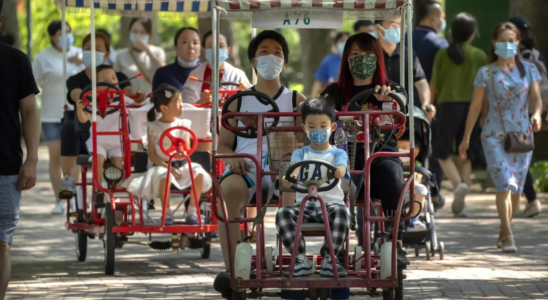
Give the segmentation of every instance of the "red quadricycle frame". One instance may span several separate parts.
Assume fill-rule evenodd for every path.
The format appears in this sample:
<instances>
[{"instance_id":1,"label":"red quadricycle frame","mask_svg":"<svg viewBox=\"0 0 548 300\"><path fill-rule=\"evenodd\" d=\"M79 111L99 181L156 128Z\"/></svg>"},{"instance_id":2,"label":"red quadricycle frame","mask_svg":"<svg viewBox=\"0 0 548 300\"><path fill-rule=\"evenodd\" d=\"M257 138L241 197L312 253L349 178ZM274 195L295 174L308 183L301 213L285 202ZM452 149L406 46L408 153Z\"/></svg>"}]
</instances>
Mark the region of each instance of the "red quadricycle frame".
<instances>
[{"instance_id":1,"label":"red quadricycle frame","mask_svg":"<svg viewBox=\"0 0 548 300\"><path fill-rule=\"evenodd\" d=\"M411 158L411 171L406 179L394 217L371 216L370 179L371 162L380 157L414 157L414 148L408 153L378 152L370 155L369 148L370 139L369 135L370 123L376 125L380 116L389 115L405 120L405 115L398 111L364 111L362 112L339 112L336 116L363 120L360 130L364 131L364 170L351 170L352 175L362 175L365 180L365 199L357 199L356 206L363 206L363 227L364 239L363 252L350 255L348 236L345 245L347 254L344 261L344 267L349 270L347 278L339 278L335 271L335 278L323 278L316 275L312 280L308 277L296 278L291 275L287 277L282 277L282 268L288 266L294 269L297 242L292 255L282 253L281 238L277 239L278 253L274 266L269 266L272 259L271 247L266 248L264 225L263 219L257 225L256 255L250 255L248 259L252 260L250 273L254 273L255 278L251 279L245 275L241 278L238 249L234 255L230 236L237 233L228 231L230 227L226 225L229 257L236 257L235 261L231 261L229 266L233 291L238 295L236 299L245 299L245 289L251 289L253 297L274 295L279 297L281 293L267 293L263 289L275 288L282 289L282 298L284 289L308 289L312 291L324 289L353 288L367 288L363 294L375 295L377 287L387 291L398 286L398 279L397 255L396 247L382 247L388 249L385 255L373 255L371 248L371 222L392 222L396 224L413 216L412 205L407 214L401 216L406 189L413 195L414 162ZM280 113L276 112L256 113L231 112L222 116L222 126L233 132L246 132L249 128L230 126L226 120L237 117L252 119L254 124L264 124L256 127L256 136L261 137L264 133L291 132L302 132L302 128L297 126L285 126L267 127L264 122L266 118L280 117L300 117L300 113ZM258 192L262 190L262 176L282 175L277 172L264 171L257 156L246 154L214 154L214 160L233 158L249 158L257 167L256 187ZM214 200L213 212L217 214L217 219L224 222L228 214L220 183L214 182L213 194ZM300 218L297 227L297 240L300 234L304 236L330 236L329 226L324 224L320 230L302 231L302 218ZM309 186L309 193L301 203L301 216L306 200L310 197L316 197L320 202L326 215L325 204L317 192L317 187ZM396 245L398 226L393 226L391 233L392 238L381 240L385 244ZM398 131L406 122L399 122L398 124L381 126L381 130L391 130ZM228 223L239 223L254 222L252 218L229 219ZM263 200L260 192L256 196L256 207L259 212L263 207ZM263 150L263 142L257 141L257 153L261 154ZM330 253L333 255L331 239L327 239ZM277 207L281 207L283 194L281 192ZM213 177L219 175L219 170L213 169ZM345 201L349 206L349 195ZM216 206L219 201L219 213ZM360 295L357 290L353 295ZM380 202L373 205L380 206ZM381 265L385 266L383 271ZM317 262L321 262L321 257Z\"/></svg>"},{"instance_id":2,"label":"red quadricycle frame","mask_svg":"<svg viewBox=\"0 0 548 300\"><path fill-rule=\"evenodd\" d=\"M208 214L206 222L202 222L200 207L200 194L194 194L196 203L199 225L188 225L183 222L176 222L172 225L165 225L167 206L165 199L159 224L146 223L144 207L148 204L148 199L140 199L123 188L118 190L115 186L103 187L102 182L103 174L98 174L97 165L97 141L99 136L120 136L123 156L123 180L129 178L134 172L134 167L139 156L131 150L131 144L141 144L142 140L131 140L129 132L128 113L129 106L124 101L126 92L118 90L108 90L106 91L97 91L97 108L100 113L113 110L120 110L120 125L118 131L100 132L97 128L97 122L91 123L93 144L92 164L89 164L89 156L79 157L79 163L82 169L81 182L76 184L81 188L81 201L75 201L76 208L74 212L68 213L65 225L66 229L76 233L77 260L82 261L86 260L87 244L87 239L97 237L103 239L105 248L105 274L110 275L114 274L115 266L115 250L122 248L124 244L147 245L156 250L166 250L171 249L175 252L182 248L200 249L202 258L209 258L211 243L217 230L217 221L215 215ZM190 167L190 171L192 191L196 193L193 175L191 157L199 141L192 130L182 127L174 127L164 132L161 137L162 142L166 138L171 141L171 148L165 149L161 143L163 152L169 157L168 172L171 172L171 162L175 159L186 160ZM137 242L128 240L136 233L151 234L172 234L172 239L167 241ZM188 147L183 140L172 135L173 130L184 130L191 136L192 146ZM171 183L168 176L165 187L169 192L165 192L166 198L171 194L189 194L190 190L171 190ZM92 200L88 207L87 195L89 186L92 188ZM94 169L91 183L87 177L87 172L90 167ZM109 99L119 97L119 103L109 103ZM121 214L121 223L116 223L116 214ZM83 95L84 100L92 94L91 90ZM209 191L209 204L211 207L211 191ZM91 106L88 101L84 101L85 106ZM67 202L67 212L71 205ZM145 153L144 159L149 159Z\"/></svg>"}]
</instances>

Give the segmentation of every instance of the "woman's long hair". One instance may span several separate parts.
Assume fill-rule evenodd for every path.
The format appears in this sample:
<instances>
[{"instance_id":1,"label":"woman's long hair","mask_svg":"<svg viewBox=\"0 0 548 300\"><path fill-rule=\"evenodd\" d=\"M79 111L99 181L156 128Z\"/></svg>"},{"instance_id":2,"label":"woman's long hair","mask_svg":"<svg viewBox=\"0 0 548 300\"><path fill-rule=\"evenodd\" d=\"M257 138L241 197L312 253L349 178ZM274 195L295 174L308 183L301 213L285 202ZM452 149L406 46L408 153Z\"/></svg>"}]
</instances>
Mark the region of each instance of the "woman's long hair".
<instances>
[{"instance_id":1,"label":"woman's long hair","mask_svg":"<svg viewBox=\"0 0 548 300\"><path fill-rule=\"evenodd\" d=\"M464 12L458 14L452 21L451 29L452 41L447 51L449 58L458 65L463 64L465 60L465 55L463 49L463 45L469 40L472 35L476 34L478 25L477 20L469 13Z\"/></svg>"},{"instance_id":2,"label":"woman's long hair","mask_svg":"<svg viewBox=\"0 0 548 300\"><path fill-rule=\"evenodd\" d=\"M372 51L377 58L377 63L376 70L373 76L372 84L381 86L390 84L390 80L388 79L384 62L384 54L381 46L377 39L368 33L360 33L352 36L347 40L342 56L339 79L337 83L338 84L344 98L344 102L348 103L351 99L353 95L354 84L354 80L351 73L348 60L354 44L358 46L361 51Z\"/></svg>"},{"instance_id":3,"label":"woman's long hair","mask_svg":"<svg viewBox=\"0 0 548 300\"><path fill-rule=\"evenodd\" d=\"M496 26L493 33L492 38L493 43L496 43L499 35L503 32L509 30L515 32L516 37L518 44L521 39L520 31L518 29L513 23L509 22L505 22ZM524 66L519 54L519 45L518 47L518 55L515 56L515 63L520 73L520 77L523 78L525 75L525 71ZM495 48L492 44L491 53L491 63L492 63L498 60L498 56L495 52Z\"/></svg>"}]
</instances>

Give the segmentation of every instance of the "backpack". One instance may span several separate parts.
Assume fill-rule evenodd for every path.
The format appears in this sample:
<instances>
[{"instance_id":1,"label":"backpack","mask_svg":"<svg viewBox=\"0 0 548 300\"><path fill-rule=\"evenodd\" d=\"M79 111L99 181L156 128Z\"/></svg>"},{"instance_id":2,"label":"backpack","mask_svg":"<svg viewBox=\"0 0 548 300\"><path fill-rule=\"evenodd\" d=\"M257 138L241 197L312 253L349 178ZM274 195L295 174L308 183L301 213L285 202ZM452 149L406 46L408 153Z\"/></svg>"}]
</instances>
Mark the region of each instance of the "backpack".
<instances>
[{"instance_id":1,"label":"backpack","mask_svg":"<svg viewBox=\"0 0 548 300\"><path fill-rule=\"evenodd\" d=\"M524 60L533 64L537 67L542 79L539 83L540 94L542 101L542 112L545 112L548 108L548 72L545 64L541 61L539 59L540 54L538 50L534 49L530 50L531 49L526 49L521 51L522 57L528 56L530 58ZM532 113L532 107L529 107L529 113Z\"/></svg>"}]
</instances>

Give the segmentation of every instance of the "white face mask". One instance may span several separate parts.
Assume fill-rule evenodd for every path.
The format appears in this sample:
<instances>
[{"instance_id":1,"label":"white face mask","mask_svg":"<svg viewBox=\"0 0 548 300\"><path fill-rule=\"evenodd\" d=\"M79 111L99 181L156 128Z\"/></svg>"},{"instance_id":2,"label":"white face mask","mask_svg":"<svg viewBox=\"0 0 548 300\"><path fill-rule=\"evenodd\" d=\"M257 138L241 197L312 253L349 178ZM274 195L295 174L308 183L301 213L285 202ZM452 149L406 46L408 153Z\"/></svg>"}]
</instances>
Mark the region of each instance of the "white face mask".
<instances>
[{"instance_id":1,"label":"white face mask","mask_svg":"<svg viewBox=\"0 0 548 300\"><path fill-rule=\"evenodd\" d=\"M264 79L269 80L273 80L277 78L283 70L284 64L284 59L273 55L268 55L264 56L257 57L257 71Z\"/></svg>"},{"instance_id":2,"label":"white face mask","mask_svg":"<svg viewBox=\"0 0 548 300\"><path fill-rule=\"evenodd\" d=\"M139 38L140 38L145 45L148 44L149 40L149 36L147 35L142 35L131 33L130 35L130 39L131 43L135 43L136 39Z\"/></svg>"}]
</instances>

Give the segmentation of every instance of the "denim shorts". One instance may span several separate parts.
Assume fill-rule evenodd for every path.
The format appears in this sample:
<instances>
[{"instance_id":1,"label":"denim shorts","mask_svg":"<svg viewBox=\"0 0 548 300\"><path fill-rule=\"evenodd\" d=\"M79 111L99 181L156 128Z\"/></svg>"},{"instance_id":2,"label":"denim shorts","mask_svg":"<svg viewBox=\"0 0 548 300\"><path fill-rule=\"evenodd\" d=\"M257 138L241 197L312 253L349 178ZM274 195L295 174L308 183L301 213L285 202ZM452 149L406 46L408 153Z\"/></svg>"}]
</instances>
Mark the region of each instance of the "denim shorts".
<instances>
[{"instance_id":1,"label":"denim shorts","mask_svg":"<svg viewBox=\"0 0 548 300\"><path fill-rule=\"evenodd\" d=\"M45 142L55 141L57 140L61 140L61 137L62 125L60 122L58 123L42 122L41 124L42 128L43 136Z\"/></svg>"},{"instance_id":2,"label":"denim shorts","mask_svg":"<svg viewBox=\"0 0 548 300\"><path fill-rule=\"evenodd\" d=\"M12 243L12 238L19 219L21 196L21 192L17 190L18 179L18 175L11 175L9 176L0 176L0 242Z\"/></svg>"}]
</instances>

